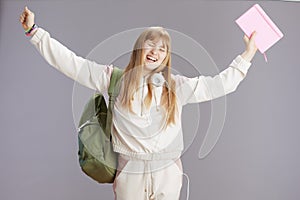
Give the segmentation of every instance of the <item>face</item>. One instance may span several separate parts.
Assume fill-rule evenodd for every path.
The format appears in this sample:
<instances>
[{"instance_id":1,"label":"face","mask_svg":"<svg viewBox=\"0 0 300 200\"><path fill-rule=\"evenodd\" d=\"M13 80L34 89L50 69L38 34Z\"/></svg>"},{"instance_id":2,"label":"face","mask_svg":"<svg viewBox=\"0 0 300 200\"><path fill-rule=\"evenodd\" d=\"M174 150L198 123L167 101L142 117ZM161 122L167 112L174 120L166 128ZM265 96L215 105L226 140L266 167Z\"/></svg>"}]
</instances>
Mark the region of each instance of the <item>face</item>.
<instances>
[{"instance_id":1,"label":"face","mask_svg":"<svg viewBox=\"0 0 300 200\"><path fill-rule=\"evenodd\" d=\"M164 60L165 59L167 54L167 50L164 44L162 39L160 39L156 42L150 40L146 40L143 46L144 50L144 58L145 66L144 68L146 73L148 73L152 71L158 67Z\"/></svg>"}]
</instances>

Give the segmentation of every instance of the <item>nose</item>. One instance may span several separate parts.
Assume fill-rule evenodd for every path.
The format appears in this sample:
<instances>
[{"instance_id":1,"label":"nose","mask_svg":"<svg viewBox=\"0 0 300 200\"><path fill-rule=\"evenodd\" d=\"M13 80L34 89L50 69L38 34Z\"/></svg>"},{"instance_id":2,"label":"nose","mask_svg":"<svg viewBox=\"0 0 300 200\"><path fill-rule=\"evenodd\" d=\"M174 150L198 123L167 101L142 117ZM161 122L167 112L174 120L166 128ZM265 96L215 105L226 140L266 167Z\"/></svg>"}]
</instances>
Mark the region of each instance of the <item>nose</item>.
<instances>
[{"instance_id":1,"label":"nose","mask_svg":"<svg viewBox=\"0 0 300 200\"><path fill-rule=\"evenodd\" d=\"M158 49L156 48L158 47L153 47L151 50L151 51L153 54L157 54Z\"/></svg>"}]
</instances>

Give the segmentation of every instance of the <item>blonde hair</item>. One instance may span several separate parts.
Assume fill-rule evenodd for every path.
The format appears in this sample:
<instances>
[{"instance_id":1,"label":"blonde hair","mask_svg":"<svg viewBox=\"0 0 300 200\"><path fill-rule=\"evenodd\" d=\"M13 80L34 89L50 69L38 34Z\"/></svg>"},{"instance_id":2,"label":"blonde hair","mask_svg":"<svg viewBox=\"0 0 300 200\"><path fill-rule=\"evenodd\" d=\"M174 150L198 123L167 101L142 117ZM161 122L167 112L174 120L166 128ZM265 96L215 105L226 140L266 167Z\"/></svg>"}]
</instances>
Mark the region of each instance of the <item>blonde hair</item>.
<instances>
[{"instance_id":1,"label":"blonde hair","mask_svg":"<svg viewBox=\"0 0 300 200\"><path fill-rule=\"evenodd\" d=\"M129 108L130 112L132 112L132 101L134 97L134 94L138 89L140 81L143 77L144 63L144 51L143 46L146 40L156 41L155 42L161 38L163 42L166 49L167 54L161 65L151 72L150 76L157 72L161 72L165 79L168 84L163 86L161 102L161 106L167 111L167 116L166 125L170 125L171 123L175 123L176 107L175 85L175 81L171 79L171 52L170 54L171 44L170 36L164 28L160 27L149 27L140 34L135 43L134 46L129 63L125 69L123 78L123 82L121 91L121 102L123 107ZM144 105L148 108L150 107L152 100L153 88L152 84L147 83L148 91L147 96L144 101Z\"/></svg>"}]
</instances>

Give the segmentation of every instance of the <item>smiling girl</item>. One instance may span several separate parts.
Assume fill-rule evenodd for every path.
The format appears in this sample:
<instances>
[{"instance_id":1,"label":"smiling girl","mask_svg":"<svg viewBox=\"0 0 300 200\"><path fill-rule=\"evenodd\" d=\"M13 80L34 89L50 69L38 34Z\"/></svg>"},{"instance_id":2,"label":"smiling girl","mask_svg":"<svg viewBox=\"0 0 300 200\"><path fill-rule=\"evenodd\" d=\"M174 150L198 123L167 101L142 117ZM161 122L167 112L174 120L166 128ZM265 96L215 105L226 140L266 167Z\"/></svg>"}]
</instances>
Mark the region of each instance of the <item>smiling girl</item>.
<instances>
[{"instance_id":1,"label":"smiling girl","mask_svg":"<svg viewBox=\"0 0 300 200\"><path fill-rule=\"evenodd\" d=\"M182 107L189 103L197 103L211 100L235 91L239 84L245 77L250 66L250 62L257 51L254 41L255 32L251 38L243 37L247 48L242 54L237 56L227 68L215 77L201 76L190 78L180 75L171 75L171 40L167 31L161 27L149 27L144 30L137 39L134 45L129 62L125 69L121 82L121 89L114 106L113 112L112 135L113 150L119 154L118 171L113 186L116 200L178 200L180 196L183 171L180 158L183 148L183 136L181 124ZM52 38L48 32L34 24L34 14L26 6L20 17L20 21L31 42L48 63L72 79L87 87L103 93L107 91L113 69L113 65L102 65L76 55L56 40ZM159 77L162 81L157 85L153 77Z\"/></svg>"}]
</instances>

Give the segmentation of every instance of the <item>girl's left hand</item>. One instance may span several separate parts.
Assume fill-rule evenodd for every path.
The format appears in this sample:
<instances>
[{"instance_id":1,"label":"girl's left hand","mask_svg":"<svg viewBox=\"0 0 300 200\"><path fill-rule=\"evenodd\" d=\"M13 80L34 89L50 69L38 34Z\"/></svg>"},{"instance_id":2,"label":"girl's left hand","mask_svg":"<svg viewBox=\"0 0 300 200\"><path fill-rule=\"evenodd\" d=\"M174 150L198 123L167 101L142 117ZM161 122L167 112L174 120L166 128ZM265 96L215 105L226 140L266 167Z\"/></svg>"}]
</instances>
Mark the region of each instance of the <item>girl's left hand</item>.
<instances>
[{"instance_id":1,"label":"girl's left hand","mask_svg":"<svg viewBox=\"0 0 300 200\"><path fill-rule=\"evenodd\" d=\"M255 38L257 33L254 31L251 35L249 39L245 34L244 37L244 41L246 46L246 50L245 51L241 56L246 60L249 62L251 61L255 54L257 50L257 47L255 43Z\"/></svg>"}]
</instances>

